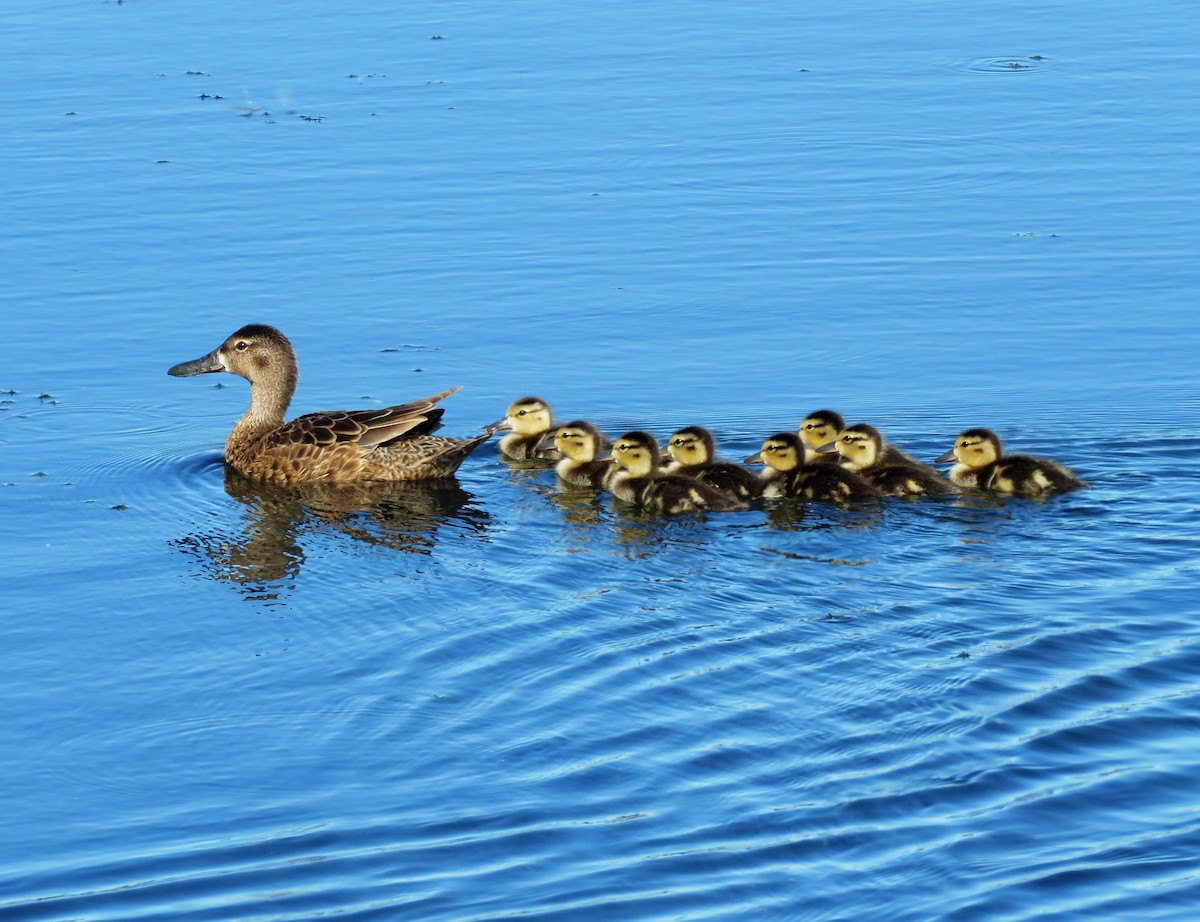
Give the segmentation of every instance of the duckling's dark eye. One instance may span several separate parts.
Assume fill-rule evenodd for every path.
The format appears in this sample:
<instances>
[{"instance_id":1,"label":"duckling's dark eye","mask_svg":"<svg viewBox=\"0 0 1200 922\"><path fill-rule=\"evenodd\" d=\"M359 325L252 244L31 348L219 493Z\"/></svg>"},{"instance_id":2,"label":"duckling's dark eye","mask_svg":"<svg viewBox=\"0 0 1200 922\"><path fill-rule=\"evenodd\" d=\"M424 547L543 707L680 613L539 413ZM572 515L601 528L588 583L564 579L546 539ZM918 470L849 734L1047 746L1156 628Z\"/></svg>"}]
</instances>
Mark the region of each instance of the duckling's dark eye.
<instances>
[{"instance_id":1,"label":"duckling's dark eye","mask_svg":"<svg viewBox=\"0 0 1200 922\"><path fill-rule=\"evenodd\" d=\"M529 411L523 409L518 411L517 416L522 416L526 415Z\"/></svg>"},{"instance_id":2,"label":"duckling's dark eye","mask_svg":"<svg viewBox=\"0 0 1200 922\"><path fill-rule=\"evenodd\" d=\"M245 340L239 341L235 344L235 349L238 351L245 351L248 347L249 344Z\"/></svg>"}]
</instances>

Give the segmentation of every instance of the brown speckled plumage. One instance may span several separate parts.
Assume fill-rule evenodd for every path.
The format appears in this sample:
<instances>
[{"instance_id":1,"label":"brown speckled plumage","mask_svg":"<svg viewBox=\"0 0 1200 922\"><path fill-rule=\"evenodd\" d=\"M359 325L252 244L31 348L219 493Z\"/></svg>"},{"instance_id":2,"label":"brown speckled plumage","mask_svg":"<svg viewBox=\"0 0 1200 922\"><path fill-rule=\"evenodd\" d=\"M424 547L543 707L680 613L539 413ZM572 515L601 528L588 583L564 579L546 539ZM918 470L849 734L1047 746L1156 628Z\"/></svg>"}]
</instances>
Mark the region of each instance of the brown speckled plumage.
<instances>
[{"instance_id":1,"label":"brown speckled plumage","mask_svg":"<svg viewBox=\"0 0 1200 922\"><path fill-rule=\"evenodd\" d=\"M311 413L285 423L285 415L297 383L298 365L291 344L281 332L267 325L250 324L236 331L218 348L202 358L174 366L167 374L184 377L223 370L246 378L251 384L250 406L229 434L225 447L226 462L249 477L284 485L314 481L333 482L422 480L452 476L470 452L493 434L491 430L464 441L433 435L444 411L436 405L459 388L452 388L419 400L387 408Z\"/></svg>"},{"instance_id":2,"label":"brown speckled plumage","mask_svg":"<svg viewBox=\"0 0 1200 922\"><path fill-rule=\"evenodd\" d=\"M762 477L764 496L769 498L786 497L814 501L845 503L867 500L880 496L881 492L859 475L839 465L813 461L815 453L810 450L799 434L791 432L779 432L765 440L760 451L745 460L749 463L765 465Z\"/></svg>"},{"instance_id":3,"label":"brown speckled plumage","mask_svg":"<svg viewBox=\"0 0 1200 922\"><path fill-rule=\"evenodd\" d=\"M1062 492L1089 487L1065 466L1051 460L1024 455L1005 454L999 437L991 430L984 428L974 428L965 431L958 436L953 447L936 460L940 463L956 462L949 473L950 480L962 488L1035 497L1054 492Z\"/></svg>"},{"instance_id":4,"label":"brown speckled plumage","mask_svg":"<svg viewBox=\"0 0 1200 922\"><path fill-rule=\"evenodd\" d=\"M842 429L832 447L841 456L840 465L859 474L885 495L900 497L958 494L959 490L950 482L940 477L936 470L920 463L887 442L879 430L869 424L859 424Z\"/></svg>"},{"instance_id":5,"label":"brown speckled plumage","mask_svg":"<svg viewBox=\"0 0 1200 922\"><path fill-rule=\"evenodd\" d=\"M613 457L621 469L608 484L609 491L616 498L639 507L671 515L687 512L710 511L739 511L749 508L747 504L736 497L723 494L706 484L689 476L664 472L661 468L659 446L651 433L635 430L622 435L614 444Z\"/></svg>"},{"instance_id":6,"label":"brown speckled plumage","mask_svg":"<svg viewBox=\"0 0 1200 922\"><path fill-rule=\"evenodd\" d=\"M758 499L762 494L762 481L752 472L738 465L716 459L716 440L709 430L700 426L688 426L674 432L667 441L667 452L672 460L666 469L666 473L687 475L707 484L722 493L746 501Z\"/></svg>"}]
</instances>

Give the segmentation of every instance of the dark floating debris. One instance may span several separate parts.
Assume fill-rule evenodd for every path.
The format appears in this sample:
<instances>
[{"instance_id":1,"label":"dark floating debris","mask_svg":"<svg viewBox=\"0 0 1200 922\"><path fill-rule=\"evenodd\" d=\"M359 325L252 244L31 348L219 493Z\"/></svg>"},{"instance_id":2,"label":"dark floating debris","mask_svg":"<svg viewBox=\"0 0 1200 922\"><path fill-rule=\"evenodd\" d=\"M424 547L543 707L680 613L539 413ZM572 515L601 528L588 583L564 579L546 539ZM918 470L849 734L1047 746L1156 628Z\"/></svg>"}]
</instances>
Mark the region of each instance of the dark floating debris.
<instances>
[{"instance_id":1,"label":"dark floating debris","mask_svg":"<svg viewBox=\"0 0 1200 922\"><path fill-rule=\"evenodd\" d=\"M1030 55L1021 57L1000 56L976 59L963 64L964 69L976 73L992 73L1024 71L1034 72L1042 68L1048 60L1044 55Z\"/></svg>"},{"instance_id":2,"label":"dark floating debris","mask_svg":"<svg viewBox=\"0 0 1200 922\"><path fill-rule=\"evenodd\" d=\"M211 75L205 72L188 70L185 73L186 76L204 76L206 77Z\"/></svg>"},{"instance_id":3,"label":"dark floating debris","mask_svg":"<svg viewBox=\"0 0 1200 922\"><path fill-rule=\"evenodd\" d=\"M444 36L440 35L433 35L432 37L431 35L431 40L444 40Z\"/></svg>"}]
</instances>

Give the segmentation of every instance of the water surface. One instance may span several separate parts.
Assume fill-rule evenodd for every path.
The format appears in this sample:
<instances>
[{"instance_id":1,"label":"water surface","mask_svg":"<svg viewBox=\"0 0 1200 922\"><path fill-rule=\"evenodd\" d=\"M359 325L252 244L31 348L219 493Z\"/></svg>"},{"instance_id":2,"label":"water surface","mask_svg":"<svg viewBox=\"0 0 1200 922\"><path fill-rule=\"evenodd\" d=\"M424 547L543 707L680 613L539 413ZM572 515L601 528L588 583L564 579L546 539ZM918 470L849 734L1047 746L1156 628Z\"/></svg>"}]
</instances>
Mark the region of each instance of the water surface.
<instances>
[{"instance_id":1,"label":"water surface","mask_svg":"<svg viewBox=\"0 0 1200 922\"><path fill-rule=\"evenodd\" d=\"M974 4L969 17L947 4L692 4L687 10L535 4L176 5L66 1L1 11L7 110L0 446L5 664L0 911L13 919L859 919L1187 919L1198 907L1196 583L1197 322L1194 15L1180 4ZM464 384L447 403L446 434L469 435L528 392L609 432L708 424L734 459L822 405L872 423L927 460L967 426L990 425L1014 448L1070 463L1094 488L1044 501L969 498L836 509L779 503L736 514L663 520L559 489L546 469L503 463L489 444L449 484L288 494L225 475L219 449L247 399L244 381L165 377L246 322L276 323L295 341L302 372L295 412L385 405Z\"/></svg>"}]
</instances>

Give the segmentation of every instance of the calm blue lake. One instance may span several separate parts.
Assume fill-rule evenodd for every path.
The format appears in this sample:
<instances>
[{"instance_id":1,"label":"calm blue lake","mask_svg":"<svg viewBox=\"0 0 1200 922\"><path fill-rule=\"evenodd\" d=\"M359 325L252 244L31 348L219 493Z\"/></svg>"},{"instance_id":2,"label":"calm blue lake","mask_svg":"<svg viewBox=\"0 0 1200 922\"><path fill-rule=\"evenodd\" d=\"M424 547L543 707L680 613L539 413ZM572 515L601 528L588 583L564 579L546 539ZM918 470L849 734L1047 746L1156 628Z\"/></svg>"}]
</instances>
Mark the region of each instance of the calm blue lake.
<instances>
[{"instance_id":1,"label":"calm blue lake","mask_svg":"<svg viewBox=\"0 0 1200 922\"><path fill-rule=\"evenodd\" d=\"M0 634L5 671L0 712L0 918L18 920L981 920L1179 920L1200 917L1200 525L1195 458L1200 447L1198 23L1192 5L1042 2L563 4L532 2L183 3L59 0L0 8L4 105L0 408ZM733 460L824 406L932 461L968 426L993 427L1013 450L1058 458L1093 487L1048 499L890 501L845 509L778 501L733 514L660 518L560 489L548 468L504 462L488 443L448 482L335 496L270 490L224 474L221 445L248 398L242 379L166 377L250 321L277 325L293 339L302 369L294 412L393 405L455 385L442 434L470 436L529 393L608 432L708 425Z\"/></svg>"}]
</instances>

